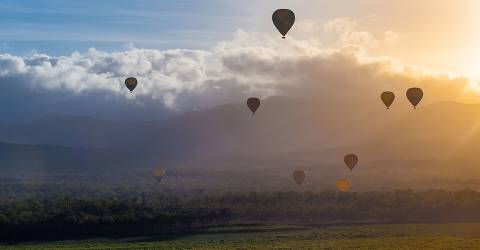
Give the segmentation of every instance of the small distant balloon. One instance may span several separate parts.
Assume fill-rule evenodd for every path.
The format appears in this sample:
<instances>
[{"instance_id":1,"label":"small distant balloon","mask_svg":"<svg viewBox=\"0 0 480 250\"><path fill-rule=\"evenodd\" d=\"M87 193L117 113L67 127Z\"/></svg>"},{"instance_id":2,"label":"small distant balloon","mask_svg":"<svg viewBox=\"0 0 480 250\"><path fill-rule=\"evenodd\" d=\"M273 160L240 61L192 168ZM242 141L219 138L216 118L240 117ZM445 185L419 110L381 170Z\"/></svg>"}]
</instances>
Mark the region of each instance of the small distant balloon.
<instances>
[{"instance_id":1,"label":"small distant balloon","mask_svg":"<svg viewBox=\"0 0 480 250\"><path fill-rule=\"evenodd\" d=\"M411 104L415 107L413 108L416 109L416 106L419 104L423 97L423 93L422 89L415 87L416 88L411 88L407 90L406 95Z\"/></svg>"},{"instance_id":2,"label":"small distant balloon","mask_svg":"<svg viewBox=\"0 0 480 250\"><path fill-rule=\"evenodd\" d=\"M126 87L131 91L129 92L133 92L133 91L137 85L137 79L133 77L130 77L126 79L125 82Z\"/></svg>"},{"instance_id":3,"label":"small distant balloon","mask_svg":"<svg viewBox=\"0 0 480 250\"><path fill-rule=\"evenodd\" d=\"M160 182L165 175L166 173L164 169L158 168L156 170L155 168L152 172L153 177L159 182Z\"/></svg>"},{"instance_id":4,"label":"small distant balloon","mask_svg":"<svg viewBox=\"0 0 480 250\"><path fill-rule=\"evenodd\" d=\"M336 185L338 190L342 192L348 192L351 187L352 184L351 184L350 180L346 179L340 179L336 181Z\"/></svg>"},{"instance_id":5,"label":"small distant balloon","mask_svg":"<svg viewBox=\"0 0 480 250\"><path fill-rule=\"evenodd\" d=\"M355 167L358 162L358 156L354 154L348 154L344 156L344 161L348 168L351 170Z\"/></svg>"},{"instance_id":6,"label":"small distant balloon","mask_svg":"<svg viewBox=\"0 0 480 250\"><path fill-rule=\"evenodd\" d=\"M383 103L384 103L388 110L393 103L395 99L395 96L393 92L388 91L381 93L381 99Z\"/></svg>"},{"instance_id":7,"label":"small distant balloon","mask_svg":"<svg viewBox=\"0 0 480 250\"><path fill-rule=\"evenodd\" d=\"M257 111L260 106L260 99L258 98L248 98L247 103L248 108L249 108L254 115L256 111Z\"/></svg>"},{"instance_id":8,"label":"small distant balloon","mask_svg":"<svg viewBox=\"0 0 480 250\"><path fill-rule=\"evenodd\" d=\"M272 20L274 24L278 31L282 34L282 38L285 39L285 35L286 35L293 25L295 21L295 15L293 11L289 9L279 9L274 12L272 16Z\"/></svg>"},{"instance_id":9,"label":"small distant balloon","mask_svg":"<svg viewBox=\"0 0 480 250\"><path fill-rule=\"evenodd\" d=\"M296 183L299 185L303 182L306 177L306 175L305 171L301 170L297 170L293 172L293 177Z\"/></svg>"}]
</instances>

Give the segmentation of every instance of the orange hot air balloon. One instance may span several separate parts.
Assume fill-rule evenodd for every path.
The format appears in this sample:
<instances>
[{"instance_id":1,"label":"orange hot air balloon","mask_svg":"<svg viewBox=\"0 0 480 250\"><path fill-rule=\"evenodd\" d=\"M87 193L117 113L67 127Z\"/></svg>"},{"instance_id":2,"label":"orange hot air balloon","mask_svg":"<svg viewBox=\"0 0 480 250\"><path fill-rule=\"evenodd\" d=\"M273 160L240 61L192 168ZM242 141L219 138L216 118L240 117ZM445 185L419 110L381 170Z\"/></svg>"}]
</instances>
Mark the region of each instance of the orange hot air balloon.
<instances>
[{"instance_id":1,"label":"orange hot air balloon","mask_svg":"<svg viewBox=\"0 0 480 250\"><path fill-rule=\"evenodd\" d=\"M258 109L260 107L260 103L261 103L259 98L248 98L247 103L248 108L252 111L253 114L255 114L255 113Z\"/></svg>"},{"instance_id":2,"label":"orange hot air balloon","mask_svg":"<svg viewBox=\"0 0 480 250\"><path fill-rule=\"evenodd\" d=\"M166 173L164 169L159 168L152 170L152 175L156 180L160 182L165 175Z\"/></svg>"},{"instance_id":3,"label":"orange hot air balloon","mask_svg":"<svg viewBox=\"0 0 480 250\"><path fill-rule=\"evenodd\" d=\"M286 35L293 25L295 21L295 15L293 11L288 9L279 9L274 12L272 16L272 20L274 24L278 31L282 34L282 38L285 39L285 35Z\"/></svg>"},{"instance_id":4,"label":"orange hot air balloon","mask_svg":"<svg viewBox=\"0 0 480 250\"><path fill-rule=\"evenodd\" d=\"M423 93L422 89L415 87L416 88L411 88L407 90L406 95L411 104L415 107L413 108L416 109L416 106L419 104L423 97Z\"/></svg>"},{"instance_id":5,"label":"orange hot air balloon","mask_svg":"<svg viewBox=\"0 0 480 250\"><path fill-rule=\"evenodd\" d=\"M338 190L342 192L348 192L351 187L352 184L351 184L350 180L346 179L340 179L336 181L336 185Z\"/></svg>"},{"instance_id":6,"label":"orange hot air balloon","mask_svg":"<svg viewBox=\"0 0 480 250\"><path fill-rule=\"evenodd\" d=\"M393 103L395 99L395 96L393 92L388 91L381 93L381 99L383 103L384 103L388 110Z\"/></svg>"},{"instance_id":7,"label":"orange hot air balloon","mask_svg":"<svg viewBox=\"0 0 480 250\"><path fill-rule=\"evenodd\" d=\"M130 77L125 80L125 83L126 87L130 90L131 94L137 85L137 79L133 77Z\"/></svg>"},{"instance_id":8,"label":"orange hot air balloon","mask_svg":"<svg viewBox=\"0 0 480 250\"><path fill-rule=\"evenodd\" d=\"M354 170L353 169L356 165L358 163L358 159L357 155L353 154L348 154L344 156L344 161L347 166L350 170Z\"/></svg>"},{"instance_id":9,"label":"orange hot air balloon","mask_svg":"<svg viewBox=\"0 0 480 250\"><path fill-rule=\"evenodd\" d=\"M293 172L293 177L296 183L299 185L303 182L306 177L306 172L302 170L297 170Z\"/></svg>"}]
</instances>

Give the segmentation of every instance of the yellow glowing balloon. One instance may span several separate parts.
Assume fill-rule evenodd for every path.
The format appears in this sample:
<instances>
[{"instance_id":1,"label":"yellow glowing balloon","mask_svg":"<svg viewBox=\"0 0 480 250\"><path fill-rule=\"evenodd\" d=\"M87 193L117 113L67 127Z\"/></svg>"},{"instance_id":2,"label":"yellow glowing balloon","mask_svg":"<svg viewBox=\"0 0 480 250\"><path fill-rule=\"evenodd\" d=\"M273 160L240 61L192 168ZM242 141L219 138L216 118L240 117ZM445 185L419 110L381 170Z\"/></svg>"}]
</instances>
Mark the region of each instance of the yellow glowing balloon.
<instances>
[{"instance_id":1,"label":"yellow glowing balloon","mask_svg":"<svg viewBox=\"0 0 480 250\"><path fill-rule=\"evenodd\" d=\"M158 181L160 182L165 175L166 173L164 169L158 168L159 169L154 169L152 172L152 176Z\"/></svg>"},{"instance_id":2,"label":"yellow glowing balloon","mask_svg":"<svg viewBox=\"0 0 480 250\"><path fill-rule=\"evenodd\" d=\"M351 184L350 180L346 179L338 179L336 183L337 189L342 192L348 192L351 187L352 184Z\"/></svg>"}]
</instances>

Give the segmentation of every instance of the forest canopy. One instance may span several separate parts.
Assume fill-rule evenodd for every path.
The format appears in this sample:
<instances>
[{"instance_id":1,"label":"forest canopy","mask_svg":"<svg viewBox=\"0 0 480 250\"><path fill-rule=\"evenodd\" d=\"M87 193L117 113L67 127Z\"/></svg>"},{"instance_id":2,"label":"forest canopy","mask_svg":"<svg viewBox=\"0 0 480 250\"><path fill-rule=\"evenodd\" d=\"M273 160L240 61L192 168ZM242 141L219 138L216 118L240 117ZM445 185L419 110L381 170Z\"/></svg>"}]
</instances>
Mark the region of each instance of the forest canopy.
<instances>
[{"instance_id":1,"label":"forest canopy","mask_svg":"<svg viewBox=\"0 0 480 250\"><path fill-rule=\"evenodd\" d=\"M332 191L316 192L269 192L227 193L214 195L186 196L160 194L125 198L121 196L89 199L66 196L48 199L2 200L0 204L0 220L1 240L20 240L99 236L110 236L125 233L155 233L176 230L193 230L197 228L238 224L263 223L273 224L278 223L312 224L379 223L442 222L480 221L480 192L468 190L458 191L431 190L427 191L397 190L389 192L342 193Z\"/></svg>"}]
</instances>

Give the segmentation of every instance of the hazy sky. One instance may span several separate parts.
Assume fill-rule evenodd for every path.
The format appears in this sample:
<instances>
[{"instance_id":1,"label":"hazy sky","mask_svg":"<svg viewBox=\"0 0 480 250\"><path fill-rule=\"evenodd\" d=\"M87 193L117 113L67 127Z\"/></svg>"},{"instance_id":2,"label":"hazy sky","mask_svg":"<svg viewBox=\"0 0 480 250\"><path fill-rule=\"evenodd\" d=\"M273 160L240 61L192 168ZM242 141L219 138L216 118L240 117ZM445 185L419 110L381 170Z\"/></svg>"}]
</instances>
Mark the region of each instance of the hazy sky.
<instances>
[{"instance_id":1,"label":"hazy sky","mask_svg":"<svg viewBox=\"0 0 480 250\"><path fill-rule=\"evenodd\" d=\"M375 89L375 94L385 88L404 90L409 83L424 86L438 82L430 93L439 92L432 100L460 100L477 101L471 90L480 74L480 48L480 0L419 0L414 2L401 0L310 0L223 1L219 0L158 1L154 0L126 1L32 1L0 0L2 15L0 22L0 83L5 86L0 104L11 107L2 114L11 116L25 114L54 112L106 116L111 113L113 103L131 108L132 113L149 115L153 109L160 113L196 109L228 102L242 102L246 96L299 95L320 89L318 93L329 95L327 90L351 84L363 89ZM296 14L296 23L285 41L280 38L271 21L271 14L277 8L291 8ZM123 79L129 76L139 77L140 85L132 97L123 86ZM19 100L31 100L26 104L18 105ZM90 108L80 105L89 99Z\"/></svg>"},{"instance_id":2,"label":"hazy sky","mask_svg":"<svg viewBox=\"0 0 480 250\"><path fill-rule=\"evenodd\" d=\"M231 36L234 31L240 28L246 31L261 32L274 32L273 27L270 22L271 12L277 8L292 8L297 15L297 21L323 22L340 17L350 17L355 19L361 28L377 35L389 30L398 35L398 42L393 46L382 46L377 48L378 52L388 54L415 64L420 64L437 69L459 71L474 71L472 63L480 63L480 49L476 49L480 43L480 2L473 0L421 0L413 2L398 0L342 0L338 1L324 0L309 1L305 0L228 1L214 0L197 1L193 0L163 1L151 0L129 1L120 0L110 1L87 0L83 1L33 0L20 1L12 0L0 1L2 12L0 27L1 51L19 54L34 50L55 55L65 55L77 51L84 51L91 47L107 51L122 50L131 43L142 48L169 49L177 48L206 49Z\"/></svg>"}]
</instances>

